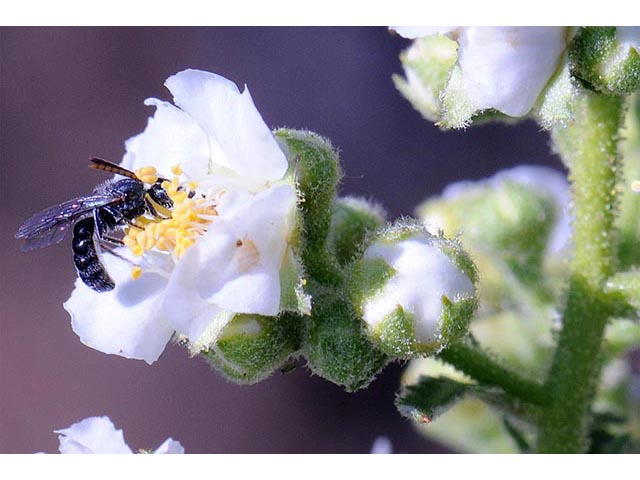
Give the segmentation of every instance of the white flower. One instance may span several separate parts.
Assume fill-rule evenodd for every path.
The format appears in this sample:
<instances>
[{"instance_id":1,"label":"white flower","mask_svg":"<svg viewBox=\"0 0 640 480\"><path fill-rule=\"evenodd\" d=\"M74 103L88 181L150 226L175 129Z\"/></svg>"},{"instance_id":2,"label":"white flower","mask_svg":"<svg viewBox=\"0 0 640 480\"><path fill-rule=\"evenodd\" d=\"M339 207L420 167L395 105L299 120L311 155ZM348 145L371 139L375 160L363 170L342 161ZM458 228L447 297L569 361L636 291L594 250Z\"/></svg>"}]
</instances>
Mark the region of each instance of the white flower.
<instances>
[{"instance_id":1,"label":"white flower","mask_svg":"<svg viewBox=\"0 0 640 480\"><path fill-rule=\"evenodd\" d=\"M432 239L425 234L418 234L397 242L389 243L375 243L365 250L364 259L383 259L394 272L380 292L363 304L363 319L373 329L397 310L398 306L413 317L416 341L420 344L433 345L442 342L443 296L451 302L474 297L474 285L470 278L457 267L452 259L435 246Z\"/></svg>"},{"instance_id":2,"label":"white flower","mask_svg":"<svg viewBox=\"0 0 640 480\"><path fill-rule=\"evenodd\" d=\"M540 94L558 68L570 38L568 27L391 27L406 38L414 38L435 35L445 35L458 42L458 62L462 75L462 87L473 109L480 111L492 108L512 117L520 117L525 115L531 110Z\"/></svg>"},{"instance_id":3,"label":"white flower","mask_svg":"<svg viewBox=\"0 0 640 480\"><path fill-rule=\"evenodd\" d=\"M63 454L129 454L133 453L130 447L125 443L122 430L117 430L111 420L107 416L87 418L64 429L57 430L53 433L59 434L59 451ZM184 449L180 442L167 438L153 453L162 454L184 454Z\"/></svg>"},{"instance_id":4,"label":"white flower","mask_svg":"<svg viewBox=\"0 0 640 480\"><path fill-rule=\"evenodd\" d=\"M273 316L279 314L282 289L294 287L281 284L280 273L293 259L290 243L294 228L297 197L292 179L287 176L288 161L255 107L247 88L241 93L233 82L215 74L186 69L165 81L177 105L150 98L144 103L157 107L144 132L128 140L122 166L135 171L152 165L161 177L176 176L167 188L175 202L171 220L144 223L144 232L131 227L124 242L131 248L118 248L117 253L139 266L133 270L129 263L115 256L102 255L103 263L117 285L112 292L97 293L78 281L65 307L71 315L73 328L83 343L104 352L154 363L174 333L188 338L194 352L212 342L236 312Z\"/></svg>"}]
</instances>

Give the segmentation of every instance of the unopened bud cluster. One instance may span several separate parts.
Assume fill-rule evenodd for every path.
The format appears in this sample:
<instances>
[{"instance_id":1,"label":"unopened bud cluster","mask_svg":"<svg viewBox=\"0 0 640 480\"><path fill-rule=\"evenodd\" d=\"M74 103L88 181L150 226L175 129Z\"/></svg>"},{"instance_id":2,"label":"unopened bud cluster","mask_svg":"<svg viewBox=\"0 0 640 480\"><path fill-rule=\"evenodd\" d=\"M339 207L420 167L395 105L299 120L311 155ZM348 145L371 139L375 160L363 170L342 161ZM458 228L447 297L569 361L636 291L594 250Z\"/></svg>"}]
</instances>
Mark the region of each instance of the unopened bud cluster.
<instances>
[{"instance_id":1,"label":"unopened bud cluster","mask_svg":"<svg viewBox=\"0 0 640 480\"><path fill-rule=\"evenodd\" d=\"M394 81L398 89L426 119L435 122L443 128L463 128L474 122L490 119L506 120L534 115L544 128L572 121L576 95L588 90L610 95L624 95L632 93L640 88L640 28L634 27L392 27L398 34L414 40L412 44L400 57L404 68L404 77L396 75Z\"/></svg>"},{"instance_id":2,"label":"unopened bud cluster","mask_svg":"<svg viewBox=\"0 0 640 480\"><path fill-rule=\"evenodd\" d=\"M241 383L254 383L299 357L304 358L313 372L352 391L366 386L387 363L395 360L435 354L465 333L477 303L475 295L476 274L474 265L459 243L428 231L420 222L410 220L387 224L381 207L361 198L336 198L336 187L340 174L337 156L327 141L309 132L279 130L276 135L288 157L297 161L297 182L301 197L299 209L299 237L295 242L296 254L302 261L301 269L305 272L304 292L312 301L307 315L283 312L276 318L237 314L226 326L216 341L203 352L205 358L228 378Z\"/></svg>"}]
</instances>

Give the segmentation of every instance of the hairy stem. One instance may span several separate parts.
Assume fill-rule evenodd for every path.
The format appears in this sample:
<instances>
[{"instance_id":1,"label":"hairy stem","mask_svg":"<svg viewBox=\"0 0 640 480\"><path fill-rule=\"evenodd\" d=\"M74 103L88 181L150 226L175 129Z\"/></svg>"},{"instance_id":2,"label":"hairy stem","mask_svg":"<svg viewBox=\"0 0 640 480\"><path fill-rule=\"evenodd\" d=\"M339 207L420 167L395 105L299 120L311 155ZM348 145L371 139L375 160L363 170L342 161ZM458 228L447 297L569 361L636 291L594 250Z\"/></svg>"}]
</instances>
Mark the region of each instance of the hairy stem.
<instances>
[{"instance_id":1,"label":"hairy stem","mask_svg":"<svg viewBox=\"0 0 640 480\"><path fill-rule=\"evenodd\" d=\"M540 405L545 403L544 392L540 384L521 377L514 372L505 368L476 344L468 340L464 340L451 345L438 354L440 358L484 386L493 386L501 388L507 394L520 400Z\"/></svg>"},{"instance_id":2,"label":"hairy stem","mask_svg":"<svg viewBox=\"0 0 640 480\"><path fill-rule=\"evenodd\" d=\"M567 127L554 130L553 140L570 172L570 179L572 183L574 232L573 237L574 250L568 291L558 343L545 386L550 402L542 414L539 427L539 452L577 453L586 451L591 405L595 393L600 370L602 340L608 317L608 306L602 290L606 279L614 273L617 237L614 226L617 203L616 187L620 167L617 152L617 140L623 111L621 98L586 94L577 101L575 122Z\"/></svg>"}]
</instances>

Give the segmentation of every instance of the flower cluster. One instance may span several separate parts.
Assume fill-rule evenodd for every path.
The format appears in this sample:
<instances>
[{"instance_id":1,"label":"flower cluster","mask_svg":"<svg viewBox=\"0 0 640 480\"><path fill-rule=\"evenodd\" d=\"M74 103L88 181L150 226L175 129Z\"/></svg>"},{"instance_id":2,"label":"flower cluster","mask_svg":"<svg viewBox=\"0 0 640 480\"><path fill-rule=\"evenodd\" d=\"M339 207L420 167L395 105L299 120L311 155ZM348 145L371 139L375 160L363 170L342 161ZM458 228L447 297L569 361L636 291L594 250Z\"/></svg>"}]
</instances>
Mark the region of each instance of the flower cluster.
<instances>
[{"instance_id":1,"label":"flower cluster","mask_svg":"<svg viewBox=\"0 0 640 480\"><path fill-rule=\"evenodd\" d=\"M123 245L101 259L116 283L113 291L98 293L79 281L65 307L71 315L73 328L83 343L103 352L154 363L172 337L184 342L193 354L200 354L227 377L241 383L253 383L267 376L293 356L306 355L311 370L353 391L366 385L385 364L396 359L433 354L464 333L475 306L475 269L458 244L427 232L421 224L403 222L386 226L381 207L355 198L335 198L340 172L337 156L327 141L310 132L282 130L272 134L257 111L247 88L241 93L233 82L211 73L187 69L166 80L175 104L149 98L145 103L156 108L144 132L128 140L122 166L148 185L161 185L173 207L156 206L124 227Z\"/></svg>"}]
</instances>

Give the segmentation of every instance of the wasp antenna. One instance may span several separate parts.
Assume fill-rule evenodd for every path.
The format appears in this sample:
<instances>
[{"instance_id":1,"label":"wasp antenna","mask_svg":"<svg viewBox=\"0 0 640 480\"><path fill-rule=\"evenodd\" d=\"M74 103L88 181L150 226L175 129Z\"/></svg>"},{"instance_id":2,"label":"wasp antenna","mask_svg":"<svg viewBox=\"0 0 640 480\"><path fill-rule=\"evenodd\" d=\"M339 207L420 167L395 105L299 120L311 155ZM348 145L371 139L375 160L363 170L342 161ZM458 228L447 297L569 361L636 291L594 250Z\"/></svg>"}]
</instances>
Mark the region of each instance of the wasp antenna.
<instances>
[{"instance_id":1,"label":"wasp antenna","mask_svg":"<svg viewBox=\"0 0 640 480\"><path fill-rule=\"evenodd\" d=\"M99 158L95 157L90 159L90 163L88 167L128 177L136 180L140 180L135 173L128 170L116 164L106 160Z\"/></svg>"}]
</instances>

